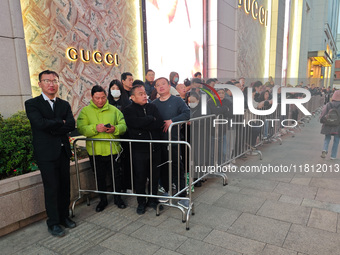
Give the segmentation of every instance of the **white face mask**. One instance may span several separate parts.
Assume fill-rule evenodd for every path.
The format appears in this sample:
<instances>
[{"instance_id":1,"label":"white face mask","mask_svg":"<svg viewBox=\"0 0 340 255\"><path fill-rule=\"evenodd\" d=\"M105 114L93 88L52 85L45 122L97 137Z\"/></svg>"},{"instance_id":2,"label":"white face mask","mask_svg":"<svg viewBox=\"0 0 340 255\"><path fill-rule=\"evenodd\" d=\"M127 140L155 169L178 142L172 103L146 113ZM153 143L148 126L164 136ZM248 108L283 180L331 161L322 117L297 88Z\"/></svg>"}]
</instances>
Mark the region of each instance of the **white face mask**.
<instances>
[{"instance_id":1,"label":"white face mask","mask_svg":"<svg viewBox=\"0 0 340 255\"><path fill-rule=\"evenodd\" d=\"M189 107L192 108L194 108L198 106L198 102L194 103L189 103Z\"/></svg>"},{"instance_id":2,"label":"white face mask","mask_svg":"<svg viewBox=\"0 0 340 255\"><path fill-rule=\"evenodd\" d=\"M111 95L115 98L117 98L121 96L121 91L119 90L111 90Z\"/></svg>"}]
</instances>

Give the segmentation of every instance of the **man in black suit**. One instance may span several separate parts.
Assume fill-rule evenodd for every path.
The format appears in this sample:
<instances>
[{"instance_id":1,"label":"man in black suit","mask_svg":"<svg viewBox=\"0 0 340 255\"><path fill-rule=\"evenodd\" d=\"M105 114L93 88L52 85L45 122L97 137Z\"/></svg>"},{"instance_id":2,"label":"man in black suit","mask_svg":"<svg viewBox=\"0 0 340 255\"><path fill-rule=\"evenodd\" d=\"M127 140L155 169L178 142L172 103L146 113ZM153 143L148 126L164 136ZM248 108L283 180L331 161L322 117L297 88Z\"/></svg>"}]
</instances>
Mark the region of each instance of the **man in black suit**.
<instances>
[{"instance_id":1,"label":"man in black suit","mask_svg":"<svg viewBox=\"0 0 340 255\"><path fill-rule=\"evenodd\" d=\"M65 230L59 225L62 225L67 228L73 228L77 225L69 217L70 193L70 158L72 154L69 141L67 134L75 129L75 121L70 106L68 102L56 97L58 91L59 81L59 76L55 71L45 70L39 74L39 87L43 90L40 96L30 99L25 102L26 113L31 125L33 136L33 140L34 156L37 161L41 174L43 182L45 199L45 206L48 219L47 220L48 230L52 235L61 237L65 235Z\"/></svg>"}]
</instances>

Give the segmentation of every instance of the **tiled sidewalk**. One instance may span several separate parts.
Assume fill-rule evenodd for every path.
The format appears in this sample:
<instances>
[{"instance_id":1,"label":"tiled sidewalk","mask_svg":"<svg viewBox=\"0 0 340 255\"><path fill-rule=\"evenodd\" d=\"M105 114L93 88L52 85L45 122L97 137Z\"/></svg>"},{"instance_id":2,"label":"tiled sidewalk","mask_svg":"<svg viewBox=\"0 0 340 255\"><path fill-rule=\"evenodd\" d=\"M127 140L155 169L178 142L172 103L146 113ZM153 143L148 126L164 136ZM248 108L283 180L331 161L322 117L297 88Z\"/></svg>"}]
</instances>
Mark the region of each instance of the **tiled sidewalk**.
<instances>
[{"instance_id":1,"label":"tiled sidewalk","mask_svg":"<svg viewBox=\"0 0 340 255\"><path fill-rule=\"evenodd\" d=\"M185 231L185 224L181 222L181 215L178 210L166 208L159 217L155 217L155 210L149 209L142 217L136 214L136 198L127 199L128 207L123 210L117 208L112 201L107 209L100 213L95 213L96 200L89 207L84 204L76 207L76 216L77 228L68 231L66 236L62 238L53 237L48 233L45 221L38 222L0 239L0 254L7 254L136 254L140 255L149 254L229 254L236 255L245 254L292 255L313 254L317 255L340 254L340 196L339 173L298 172L294 173L275 173L271 174L251 173L229 173L229 185L223 186L220 178L209 178L201 188L195 188L194 199L196 214L190 218L190 231ZM316 166L324 163L328 166L340 163L339 160L324 159L320 158L323 137L320 133L320 125L316 117L294 136L290 135L283 136L283 144L273 143L262 146L263 160L256 156L249 156L245 159L236 160L238 166L282 165L286 166L307 164Z\"/></svg>"}]
</instances>

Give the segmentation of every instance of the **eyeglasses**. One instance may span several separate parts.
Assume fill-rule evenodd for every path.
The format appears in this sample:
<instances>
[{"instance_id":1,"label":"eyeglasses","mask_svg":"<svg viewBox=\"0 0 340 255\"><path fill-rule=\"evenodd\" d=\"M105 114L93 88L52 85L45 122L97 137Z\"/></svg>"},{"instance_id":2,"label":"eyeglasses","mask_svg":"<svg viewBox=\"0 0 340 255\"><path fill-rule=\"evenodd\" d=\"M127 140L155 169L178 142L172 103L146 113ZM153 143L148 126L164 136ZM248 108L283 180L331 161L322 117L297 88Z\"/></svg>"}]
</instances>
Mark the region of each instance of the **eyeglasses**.
<instances>
[{"instance_id":1,"label":"eyeglasses","mask_svg":"<svg viewBox=\"0 0 340 255\"><path fill-rule=\"evenodd\" d=\"M47 84L51 84L51 83L55 84L55 85L59 83L59 81L57 80L53 80L45 79L41 81Z\"/></svg>"}]
</instances>

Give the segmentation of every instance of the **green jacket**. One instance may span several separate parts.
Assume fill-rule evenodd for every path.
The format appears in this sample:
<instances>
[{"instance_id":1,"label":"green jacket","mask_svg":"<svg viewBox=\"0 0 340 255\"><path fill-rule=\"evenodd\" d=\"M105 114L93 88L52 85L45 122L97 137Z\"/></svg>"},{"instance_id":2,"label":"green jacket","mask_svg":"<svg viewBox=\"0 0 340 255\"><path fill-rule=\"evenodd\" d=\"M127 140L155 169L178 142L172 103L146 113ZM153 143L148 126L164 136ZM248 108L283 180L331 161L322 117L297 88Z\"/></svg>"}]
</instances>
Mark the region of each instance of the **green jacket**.
<instances>
[{"instance_id":1,"label":"green jacket","mask_svg":"<svg viewBox=\"0 0 340 255\"><path fill-rule=\"evenodd\" d=\"M90 138L119 139L120 135L124 134L127 128L122 112L115 107L109 104L108 100L102 108L98 108L91 100L89 105L83 108L80 113L77 120L77 128L80 134ZM94 144L94 149L95 155L107 156L111 154L110 142L102 141L96 141ZM100 134L96 129L96 124L107 124L109 123L115 127L115 132L110 134L102 132ZM119 142L113 142L112 145L112 150L113 154L117 154L121 152L121 147ZM92 150L92 142L87 140L86 144L86 148L89 155L93 155Z\"/></svg>"}]
</instances>

